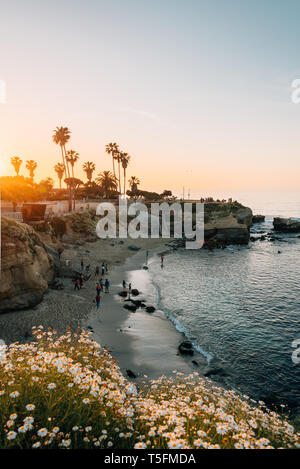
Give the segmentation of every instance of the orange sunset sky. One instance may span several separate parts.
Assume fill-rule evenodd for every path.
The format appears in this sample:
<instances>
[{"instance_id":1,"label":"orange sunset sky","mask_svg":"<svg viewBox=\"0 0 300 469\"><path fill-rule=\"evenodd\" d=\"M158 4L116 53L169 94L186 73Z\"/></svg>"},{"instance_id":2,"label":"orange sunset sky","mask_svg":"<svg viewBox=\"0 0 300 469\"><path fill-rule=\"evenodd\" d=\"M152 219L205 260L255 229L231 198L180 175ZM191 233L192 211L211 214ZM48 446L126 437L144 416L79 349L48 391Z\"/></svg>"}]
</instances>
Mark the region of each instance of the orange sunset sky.
<instances>
[{"instance_id":1,"label":"orange sunset sky","mask_svg":"<svg viewBox=\"0 0 300 469\"><path fill-rule=\"evenodd\" d=\"M73 134L67 148L79 151L80 161L75 170L76 176L86 180L80 165L87 160L95 161L97 172L111 168L111 159L105 153L105 145L112 140L132 156L127 176L138 175L143 189L159 191L166 189L181 191L183 185L194 193L205 190L274 189L300 189L300 106L291 102L291 82L300 77L299 47L300 32L294 8L299 12L300 2L261 1L243 2L235 0L185 1L93 1L65 0L48 2L13 0L2 5L0 22L1 60L0 79L6 86L6 97L0 105L0 175L13 175L9 157L18 155L22 160L33 159L38 162L36 180L51 176L58 183L53 167L60 159L60 149L52 141L52 133L56 126L68 126ZM27 174L24 163L20 174Z\"/></svg>"}]
</instances>

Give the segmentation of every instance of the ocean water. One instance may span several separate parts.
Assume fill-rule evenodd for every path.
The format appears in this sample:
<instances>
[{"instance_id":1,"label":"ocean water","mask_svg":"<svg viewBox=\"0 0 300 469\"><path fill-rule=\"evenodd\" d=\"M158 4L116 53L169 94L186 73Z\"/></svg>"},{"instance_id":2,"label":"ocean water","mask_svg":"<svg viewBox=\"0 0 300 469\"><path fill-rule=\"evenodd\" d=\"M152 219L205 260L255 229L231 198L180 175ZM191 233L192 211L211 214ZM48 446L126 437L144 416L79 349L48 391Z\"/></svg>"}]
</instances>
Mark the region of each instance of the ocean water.
<instances>
[{"instance_id":1,"label":"ocean water","mask_svg":"<svg viewBox=\"0 0 300 469\"><path fill-rule=\"evenodd\" d=\"M270 404L287 404L294 415L299 414L300 404L300 364L296 365L292 360L292 342L300 337L300 240L297 235L280 234L281 242L258 241L242 247L237 246L211 252L205 250L193 251L181 249L165 257L165 264L162 270L158 258L152 258L149 267L149 274L155 288L157 306L193 343L196 348L205 358L209 366L223 369L226 377L222 378L227 385L237 389L255 399L260 399ZM265 193L265 200L261 193L252 194L252 199L240 196L238 200L251 207L254 212L268 215L265 223L256 225L251 231L260 233L271 231L273 216L285 216L300 217L300 192L294 193Z\"/></svg>"}]
</instances>

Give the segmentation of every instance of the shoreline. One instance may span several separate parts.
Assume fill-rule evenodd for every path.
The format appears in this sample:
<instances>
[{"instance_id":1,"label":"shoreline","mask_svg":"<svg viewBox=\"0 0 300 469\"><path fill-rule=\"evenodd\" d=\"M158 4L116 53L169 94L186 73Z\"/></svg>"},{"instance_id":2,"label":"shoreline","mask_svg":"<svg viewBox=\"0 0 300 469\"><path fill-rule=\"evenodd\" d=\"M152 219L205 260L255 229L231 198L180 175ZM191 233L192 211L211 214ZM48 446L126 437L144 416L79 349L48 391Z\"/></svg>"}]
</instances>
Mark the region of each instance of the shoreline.
<instances>
[{"instance_id":1,"label":"shoreline","mask_svg":"<svg viewBox=\"0 0 300 469\"><path fill-rule=\"evenodd\" d=\"M137 378L144 378L155 379L161 376L171 376L175 370L187 375L207 367L207 361L195 352L195 357L186 357L178 353L178 346L185 338L184 334L178 331L174 325L159 309L150 314L141 308L134 312L130 312L123 308L124 300L117 295L122 289L122 280L130 281L132 273L148 276L148 272L142 269L146 254L146 250L141 250L132 257L128 257L121 266L115 266L111 276L111 293L108 295L104 293L101 302L100 312L93 308L85 324L87 330L93 330L93 338L104 347L110 351L125 375L127 369L133 371ZM160 247L149 251L149 260L154 259L158 252L166 251L166 247L163 243ZM147 300L147 291L142 290L137 298ZM196 359L200 366L195 366L191 361ZM137 287L133 284L133 288Z\"/></svg>"}]
</instances>

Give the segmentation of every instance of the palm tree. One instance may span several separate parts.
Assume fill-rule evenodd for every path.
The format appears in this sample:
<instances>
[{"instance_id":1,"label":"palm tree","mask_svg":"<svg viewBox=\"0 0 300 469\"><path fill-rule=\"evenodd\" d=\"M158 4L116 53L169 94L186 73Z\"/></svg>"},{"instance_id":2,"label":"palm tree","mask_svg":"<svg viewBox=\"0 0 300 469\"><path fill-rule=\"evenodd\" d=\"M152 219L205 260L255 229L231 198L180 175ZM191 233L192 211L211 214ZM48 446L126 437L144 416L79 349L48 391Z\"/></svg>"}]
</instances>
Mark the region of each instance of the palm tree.
<instances>
[{"instance_id":1,"label":"palm tree","mask_svg":"<svg viewBox=\"0 0 300 469\"><path fill-rule=\"evenodd\" d=\"M11 163L14 168L17 175L18 177L19 175L19 173L21 165L23 161L17 156L13 156L15 157L12 157L10 161L11 161Z\"/></svg>"},{"instance_id":2,"label":"palm tree","mask_svg":"<svg viewBox=\"0 0 300 469\"><path fill-rule=\"evenodd\" d=\"M98 174L98 176L96 179L96 183L100 186L104 193L106 199L110 191L117 191L118 187L118 181L116 177L110 172L112 171L103 171L102 173Z\"/></svg>"},{"instance_id":3,"label":"palm tree","mask_svg":"<svg viewBox=\"0 0 300 469\"><path fill-rule=\"evenodd\" d=\"M77 161L78 161L79 157L79 153L73 150L68 150L66 154L66 160L69 164L70 163L72 170L72 176L74 179L74 166Z\"/></svg>"},{"instance_id":4,"label":"palm tree","mask_svg":"<svg viewBox=\"0 0 300 469\"><path fill-rule=\"evenodd\" d=\"M54 143L60 145L62 154L62 162L64 166L65 170L65 178L70 177L69 167L67 162L65 159L66 154L66 150L65 146L68 141L69 141L71 132L70 131L67 127L57 127L55 131L54 130L53 139Z\"/></svg>"},{"instance_id":5,"label":"palm tree","mask_svg":"<svg viewBox=\"0 0 300 469\"><path fill-rule=\"evenodd\" d=\"M88 161L84 163L82 167L86 174L88 179L89 183L91 183L92 177L95 170L95 164L92 162Z\"/></svg>"},{"instance_id":6,"label":"palm tree","mask_svg":"<svg viewBox=\"0 0 300 469\"><path fill-rule=\"evenodd\" d=\"M121 173L120 169L122 158L124 154L125 153L119 150L118 150L116 154L115 159L117 160L118 164L118 175L119 191L121 195Z\"/></svg>"},{"instance_id":7,"label":"palm tree","mask_svg":"<svg viewBox=\"0 0 300 469\"><path fill-rule=\"evenodd\" d=\"M65 177L66 179L70 179L70 174L69 167L68 163L66 159L66 149L65 144L69 141L71 132L70 131L67 127L56 127L56 130L54 130L53 139L54 143L60 145L61 149L62 157L62 163L64 166ZM72 196L71 187L69 187L69 209L71 212L72 208Z\"/></svg>"},{"instance_id":8,"label":"palm tree","mask_svg":"<svg viewBox=\"0 0 300 469\"><path fill-rule=\"evenodd\" d=\"M116 158L117 160L117 156L119 149L117 143L110 143L106 145L106 152L107 154L112 156L113 170L113 174L116 178L115 167L115 166L114 162Z\"/></svg>"},{"instance_id":9,"label":"palm tree","mask_svg":"<svg viewBox=\"0 0 300 469\"><path fill-rule=\"evenodd\" d=\"M137 186L140 184L140 180L135 176L131 176L131 177L128 181L129 184L132 192L136 190L137 190Z\"/></svg>"},{"instance_id":10,"label":"palm tree","mask_svg":"<svg viewBox=\"0 0 300 469\"><path fill-rule=\"evenodd\" d=\"M54 167L55 171L57 174L59 180L60 188L61 190L61 183L65 170L65 168L63 164L61 163L57 163Z\"/></svg>"},{"instance_id":11,"label":"palm tree","mask_svg":"<svg viewBox=\"0 0 300 469\"><path fill-rule=\"evenodd\" d=\"M36 162L33 160L27 160L26 163L26 168L29 172L31 180L33 181L34 175L34 171L36 170L37 166L37 162Z\"/></svg>"},{"instance_id":12,"label":"palm tree","mask_svg":"<svg viewBox=\"0 0 300 469\"><path fill-rule=\"evenodd\" d=\"M121 152L121 163L123 168L124 174L124 196L126 193L126 170L127 168L131 157L130 156L128 153L123 152L122 154Z\"/></svg>"}]
</instances>

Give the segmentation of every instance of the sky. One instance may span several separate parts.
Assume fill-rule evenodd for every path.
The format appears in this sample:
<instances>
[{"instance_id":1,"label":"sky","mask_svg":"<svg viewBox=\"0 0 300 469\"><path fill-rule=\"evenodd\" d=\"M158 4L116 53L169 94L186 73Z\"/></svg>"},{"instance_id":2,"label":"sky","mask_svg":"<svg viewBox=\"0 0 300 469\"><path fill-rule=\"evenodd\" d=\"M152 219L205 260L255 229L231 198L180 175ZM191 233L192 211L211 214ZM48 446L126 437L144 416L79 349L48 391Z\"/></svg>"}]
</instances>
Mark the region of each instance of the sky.
<instances>
[{"instance_id":1,"label":"sky","mask_svg":"<svg viewBox=\"0 0 300 469\"><path fill-rule=\"evenodd\" d=\"M136 175L141 181L141 189L160 191L167 189L180 192L183 186L200 195L201 191L277 189L300 189L300 106L291 101L291 82L300 77L300 2L296 0L33 0L0 0L0 82L6 86L5 102L0 103L0 174L14 174L9 157L17 155L23 160L33 159L38 162L36 180L51 177L57 181L53 167L60 159L60 149L52 141L53 129L62 125L70 128L72 135L68 148L80 152L80 161L75 169L76 177L85 178L81 165L86 161L95 161L97 173L111 168L111 160L105 153L105 145L113 141L132 156L127 176ZM26 174L25 163L20 172Z\"/></svg>"}]
</instances>

